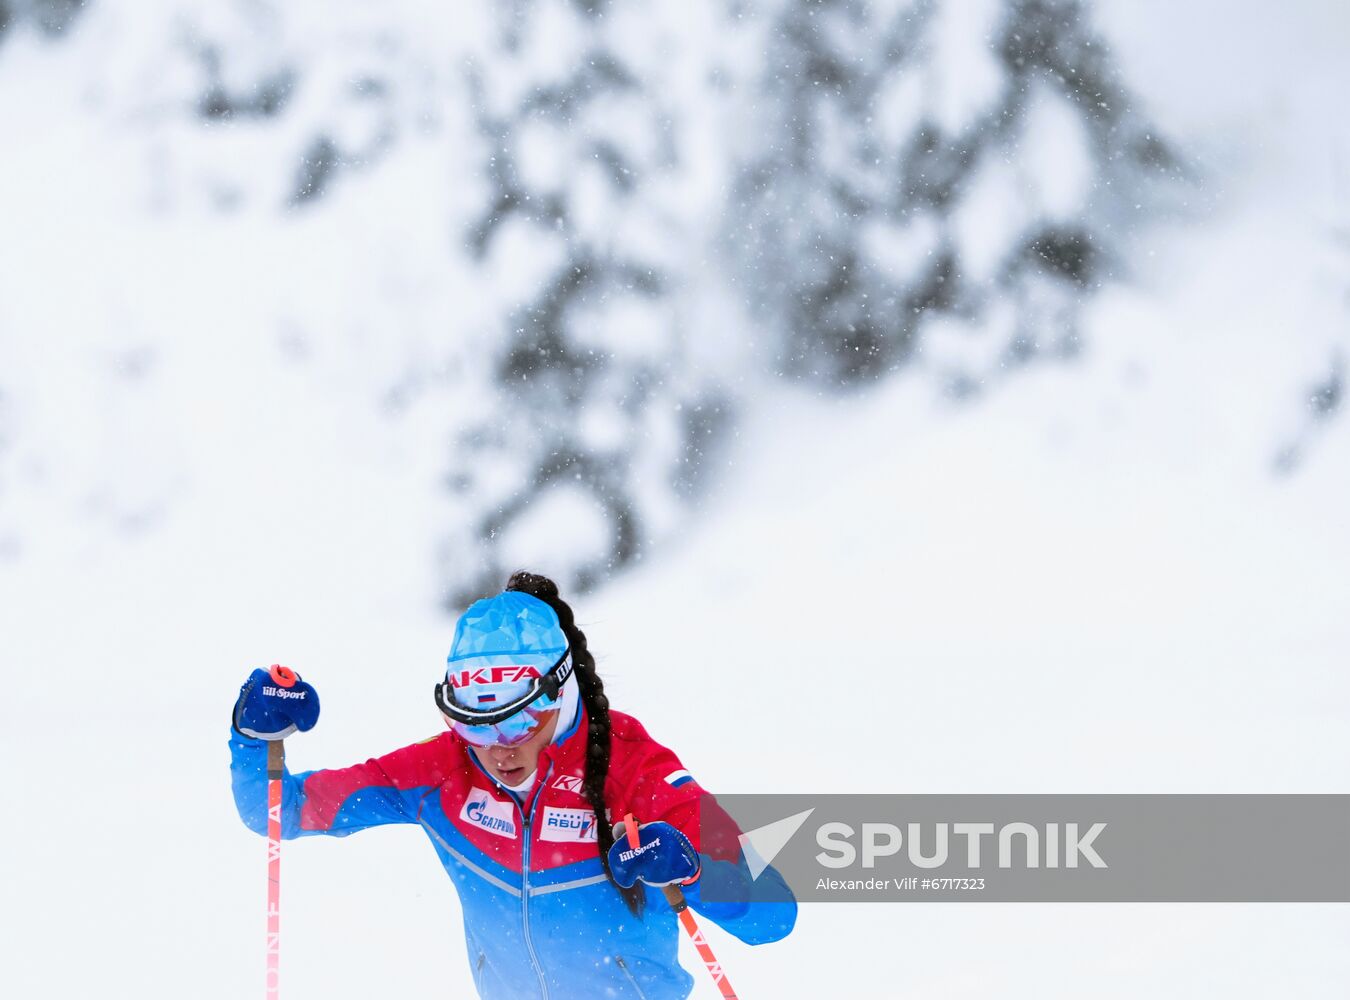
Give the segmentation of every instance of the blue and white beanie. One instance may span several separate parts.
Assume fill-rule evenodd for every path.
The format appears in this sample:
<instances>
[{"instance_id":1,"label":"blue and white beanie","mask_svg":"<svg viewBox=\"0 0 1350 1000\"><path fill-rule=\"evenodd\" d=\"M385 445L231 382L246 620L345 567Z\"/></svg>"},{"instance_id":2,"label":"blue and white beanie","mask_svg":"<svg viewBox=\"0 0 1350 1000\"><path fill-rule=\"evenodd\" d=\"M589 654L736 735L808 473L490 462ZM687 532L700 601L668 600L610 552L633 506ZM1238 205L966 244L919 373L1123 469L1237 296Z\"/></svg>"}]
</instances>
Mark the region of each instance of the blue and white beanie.
<instances>
[{"instance_id":1,"label":"blue and white beanie","mask_svg":"<svg viewBox=\"0 0 1350 1000\"><path fill-rule=\"evenodd\" d=\"M567 649L568 643L555 612L544 602L524 592L508 591L475 602L459 617L447 660L447 676L455 702L469 709L486 711L507 704L527 693L535 679L546 675ZM569 704L574 710L578 689L574 675L565 682L560 699L565 724L569 722Z\"/></svg>"}]
</instances>

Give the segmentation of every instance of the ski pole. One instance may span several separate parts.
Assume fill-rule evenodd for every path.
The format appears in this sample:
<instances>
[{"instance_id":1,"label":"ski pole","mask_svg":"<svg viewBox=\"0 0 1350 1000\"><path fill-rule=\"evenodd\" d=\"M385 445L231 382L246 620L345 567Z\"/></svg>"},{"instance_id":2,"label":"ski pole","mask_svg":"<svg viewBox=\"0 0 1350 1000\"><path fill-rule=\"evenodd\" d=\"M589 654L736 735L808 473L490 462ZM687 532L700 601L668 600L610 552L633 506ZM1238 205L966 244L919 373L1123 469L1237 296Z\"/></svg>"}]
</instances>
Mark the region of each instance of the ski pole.
<instances>
[{"instance_id":1,"label":"ski pole","mask_svg":"<svg viewBox=\"0 0 1350 1000\"><path fill-rule=\"evenodd\" d=\"M266 1000L279 1000L279 907L280 861L282 833L282 791L284 768L284 743L279 739L268 742L267 770L268 788L268 883ZM296 675L289 668L274 664L270 669L271 679L280 687L291 688L296 682Z\"/></svg>"},{"instance_id":2,"label":"ski pole","mask_svg":"<svg viewBox=\"0 0 1350 1000\"><path fill-rule=\"evenodd\" d=\"M676 914L725 1000L739 1000L735 992L698 926L679 885L672 884L661 887L669 905ZM631 848L638 849L640 845L636 822L629 812L624 818L627 839Z\"/></svg>"},{"instance_id":3,"label":"ski pole","mask_svg":"<svg viewBox=\"0 0 1350 1000\"><path fill-rule=\"evenodd\" d=\"M279 960L279 898L281 831L281 798L284 755L283 741L277 740L268 743L268 886L266 1000L278 1000Z\"/></svg>"}]
</instances>

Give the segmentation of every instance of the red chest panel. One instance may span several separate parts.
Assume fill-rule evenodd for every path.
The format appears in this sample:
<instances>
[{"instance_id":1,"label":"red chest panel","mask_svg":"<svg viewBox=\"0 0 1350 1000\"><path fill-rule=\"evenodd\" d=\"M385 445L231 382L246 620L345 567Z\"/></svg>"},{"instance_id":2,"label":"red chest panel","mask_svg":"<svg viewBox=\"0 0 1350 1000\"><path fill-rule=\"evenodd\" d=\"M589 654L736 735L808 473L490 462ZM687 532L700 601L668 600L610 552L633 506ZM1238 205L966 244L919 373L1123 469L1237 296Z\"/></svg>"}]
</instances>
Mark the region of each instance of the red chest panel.
<instances>
[{"instance_id":1,"label":"red chest panel","mask_svg":"<svg viewBox=\"0 0 1350 1000\"><path fill-rule=\"evenodd\" d=\"M598 857L596 815L583 793L581 772L541 758L543 772L542 787L537 781L522 806L470 760L439 788L439 802L442 812L459 833L496 862L516 872L522 869L526 834L530 841L530 868L534 870L566 866Z\"/></svg>"}]
</instances>

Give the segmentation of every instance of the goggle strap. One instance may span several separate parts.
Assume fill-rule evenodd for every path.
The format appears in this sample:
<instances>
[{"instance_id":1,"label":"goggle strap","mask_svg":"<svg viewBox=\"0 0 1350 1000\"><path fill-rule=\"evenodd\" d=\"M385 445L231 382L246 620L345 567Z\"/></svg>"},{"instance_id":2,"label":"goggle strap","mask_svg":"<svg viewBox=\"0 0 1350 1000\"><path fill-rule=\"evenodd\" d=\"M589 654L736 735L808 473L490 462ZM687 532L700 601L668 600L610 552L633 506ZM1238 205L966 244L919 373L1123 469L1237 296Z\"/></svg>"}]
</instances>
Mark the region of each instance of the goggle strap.
<instances>
[{"instance_id":1,"label":"goggle strap","mask_svg":"<svg viewBox=\"0 0 1350 1000\"><path fill-rule=\"evenodd\" d=\"M572 674L574 670L573 662L570 657L570 647L564 651L560 659L541 680L540 689L548 694L551 699L557 699L565 682Z\"/></svg>"}]
</instances>

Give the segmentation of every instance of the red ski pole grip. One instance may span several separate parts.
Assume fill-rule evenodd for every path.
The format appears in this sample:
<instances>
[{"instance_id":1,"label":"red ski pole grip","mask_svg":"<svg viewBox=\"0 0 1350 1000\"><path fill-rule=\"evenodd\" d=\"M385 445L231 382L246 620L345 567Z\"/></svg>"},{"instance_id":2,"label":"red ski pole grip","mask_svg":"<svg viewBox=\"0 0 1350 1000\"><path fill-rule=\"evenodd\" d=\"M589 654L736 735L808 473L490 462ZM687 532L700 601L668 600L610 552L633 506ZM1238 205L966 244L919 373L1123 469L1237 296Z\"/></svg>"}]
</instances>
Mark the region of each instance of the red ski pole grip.
<instances>
[{"instance_id":1,"label":"red ski pole grip","mask_svg":"<svg viewBox=\"0 0 1350 1000\"><path fill-rule=\"evenodd\" d=\"M292 688L298 679L298 677L295 672L289 668L278 664L273 664L270 668L270 676L272 681L280 687L287 688Z\"/></svg>"},{"instance_id":2,"label":"red ski pole grip","mask_svg":"<svg viewBox=\"0 0 1350 1000\"><path fill-rule=\"evenodd\" d=\"M624 822L627 839L630 847L636 849L640 847L637 825L632 813L626 813L624 817Z\"/></svg>"}]
</instances>

